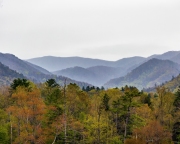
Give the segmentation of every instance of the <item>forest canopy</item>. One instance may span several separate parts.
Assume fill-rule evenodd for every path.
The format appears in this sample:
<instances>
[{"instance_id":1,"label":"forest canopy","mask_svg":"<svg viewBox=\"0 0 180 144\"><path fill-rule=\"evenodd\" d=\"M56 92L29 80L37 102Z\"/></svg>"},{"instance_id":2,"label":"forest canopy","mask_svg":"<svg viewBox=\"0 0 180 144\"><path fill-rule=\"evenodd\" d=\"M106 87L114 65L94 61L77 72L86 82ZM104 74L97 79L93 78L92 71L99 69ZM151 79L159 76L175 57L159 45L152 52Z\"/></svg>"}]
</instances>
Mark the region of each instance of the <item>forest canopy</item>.
<instances>
[{"instance_id":1,"label":"forest canopy","mask_svg":"<svg viewBox=\"0 0 180 144\"><path fill-rule=\"evenodd\" d=\"M145 144L149 143L156 144L176 143L180 142L180 88L174 93L170 92L166 87L159 87L156 89L156 93L147 93L140 91L135 87L131 86L125 86L121 88L106 89L93 87L81 88L75 84L64 85L62 86L58 85L54 79L48 79L45 83L37 85L25 79L15 79L9 87L4 87L0 89L0 143L7 144L17 143L38 144L62 144L66 143L73 144L119 144L123 143L128 144Z\"/></svg>"}]
</instances>

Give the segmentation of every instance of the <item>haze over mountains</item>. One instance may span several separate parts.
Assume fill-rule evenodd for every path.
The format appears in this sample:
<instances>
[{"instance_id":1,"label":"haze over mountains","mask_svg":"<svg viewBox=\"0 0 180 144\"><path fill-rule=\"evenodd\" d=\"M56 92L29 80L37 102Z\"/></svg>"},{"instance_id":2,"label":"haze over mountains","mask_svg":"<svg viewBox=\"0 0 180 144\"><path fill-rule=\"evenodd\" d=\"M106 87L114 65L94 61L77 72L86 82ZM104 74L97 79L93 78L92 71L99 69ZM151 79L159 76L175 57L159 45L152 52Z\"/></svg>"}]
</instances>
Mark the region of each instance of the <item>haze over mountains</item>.
<instances>
[{"instance_id":1,"label":"haze over mountains","mask_svg":"<svg viewBox=\"0 0 180 144\"><path fill-rule=\"evenodd\" d=\"M120 76L125 75L126 71L121 69L124 69L119 67L119 68L104 66L95 66L87 68L77 67L69 68L62 70L54 72L53 73L57 75L61 75L72 78L73 79L81 81L88 82L96 86L101 86L109 80L113 78L116 78Z\"/></svg>"},{"instance_id":2,"label":"haze over mountains","mask_svg":"<svg viewBox=\"0 0 180 144\"><path fill-rule=\"evenodd\" d=\"M59 84L63 85L65 78L68 85L70 83L75 83L79 85L80 87L85 86L92 85L86 83L73 80L69 78L67 78L63 76L58 76L54 75L48 71L36 65L30 63L26 61L22 60L15 56L11 54L6 54L0 53L0 61L4 67L6 67L12 70L13 71L9 72L9 76L11 81L11 83L14 78L26 78L37 83L44 82L49 79L52 78L54 78ZM10 81L9 80L5 81L4 79L2 80L0 79L2 81L3 81L5 85L7 82L9 85ZM0 71L4 71L5 70L2 66L0 70ZM16 75L14 74L15 72L16 74Z\"/></svg>"},{"instance_id":3,"label":"haze over mountains","mask_svg":"<svg viewBox=\"0 0 180 144\"><path fill-rule=\"evenodd\" d=\"M38 66L36 66L27 62L26 62L11 54L4 54L0 53L0 62L5 65L9 67L11 69L15 71L24 75L24 76L33 80L40 81L43 77L44 79L44 75L48 73L51 74L48 71ZM43 70L44 72L44 73L42 72Z\"/></svg>"},{"instance_id":4,"label":"haze over mountains","mask_svg":"<svg viewBox=\"0 0 180 144\"><path fill-rule=\"evenodd\" d=\"M73 79L80 81L88 82L96 86L114 87L118 86L117 87L121 86L120 83L123 83L124 79L122 82L122 77L129 77L132 75L136 75L135 73L134 69L140 70L137 69L141 69L140 71L145 71L146 67L141 65L145 63L145 65L147 65L152 64L152 68L147 71L149 71L148 75L156 75L157 72L157 79L155 79L151 81L148 80L146 85L141 86L141 83L137 83L137 81L140 81L144 79L140 79L130 83L126 82L124 83L128 84L132 84L138 87L139 88L152 86L156 83L157 84L163 83L162 82L167 81L173 76L177 76L179 72L179 70L175 70L175 67L170 67L166 65L167 61L164 63L160 63L160 65L162 65L161 69L155 65L157 63L147 62L150 60L154 58L162 60L170 60L171 62L180 64L180 51L170 51L160 55L153 55L146 58L144 57L140 57L136 56L128 58L124 58L116 61L109 61L97 59L84 58L78 57L64 57L66 58L60 57L56 57L48 56L37 58L27 60L27 61L40 66L52 72L53 74L65 76L70 78ZM169 72L164 71L165 75L164 77L164 81L163 80L163 78L158 78L158 77L163 77L163 76L161 76L163 74L162 69L169 71ZM117 78L118 80L112 80L110 79L115 79ZM156 72L155 72L155 66L157 69ZM176 68L179 66L177 64ZM119 80L121 82L116 82ZM161 71L159 73L157 71ZM127 74L131 73L131 75ZM112 82L117 81L114 83Z\"/></svg>"},{"instance_id":5,"label":"haze over mountains","mask_svg":"<svg viewBox=\"0 0 180 144\"><path fill-rule=\"evenodd\" d=\"M136 68L126 75L126 76L110 80L110 81L105 84L105 87L115 87L118 85L119 87L123 87L125 85L134 85L138 88L141 89L156 86L154 85L159 85L167 81L168 81L174 77L178 76L180 72L180 65L169 60L161 60L153 58Z\"/></svg>"},{"instance_id":6,"label":"haze over mountains","mask_svg":"<svg viewBox=\"0 0 180 144\"><path fill-rule=\"evenodd\" d=\"M23 76L27 78L36 82L44 82L50 78L55 78L58 83L63 84L63 80L66 78L69 82L76 83L82 87L83 86L91 85L98 86L103 86L107 88L114 87L120 87L126 85L131 85L135 86L140 89L145 88L152 87L156 84L158 85L172 79L172 77L176 77L180 72L180 51L170 51L160 55L153 55L147 58L141 57L136 56L128 58L124 58L116 61L108 61L104 60L87 58L77 57L58 57L48 56L26 60L26 61L22 60L11 54L4 54L0 53L0 62L4 65L15 71L19 74L23 74Z\"/></svg>"},{"instance_id":7,"label":"haze over mountains","mask_svg":"<svg viewBox=\"0 0 180 144\"><path fill-rule=\"evenodd\" d=\"M146 58L140 57L138 57L124 58L117 61L108 61L99 59L95 59L79 57L57 57L49 56L45 56L37 58L29 59L27 61L34 64L46 69L51 72L60 70L72 67L76 67L76 66L80 67L87 68L95 66L101 66L118 67L130 67L134 65L134 64L138 64Z\"/></svg>"},{"instance_id":8,"label":"haze over mountains","mask_svg":"<svg viewBox=\"0 0 180 144\"><path fill-rule=\"evenodd\" d=\"M174 62L180 63L180 58L177 57L180 55L180 51L171 51L164 53L165 54L157 55L155 54L146 58L137 56L127 58L123 58L116 61L108 61L99 59L95 59L79 57L59 57L47 56L29 59L25 61L27 61L34 64L39 66L51 72L52 72L64 69L78 66L79 67L87 68L95 66L100 66L119 67L128 67L130 68L137 64L139 64L150 59L155 58L165 60L170 60Z\"/></svg>"},{"instance_id":9,"label":"haze over mountains","mask_svg":"<svg viewBox=\"0 0 180 144\"><path fill-rule=\"evenodd\" d=\"M12 82L14 78L26 78L21 74L20 74L13 70L9 69L10 68L4 65L0 62L0 85L8 85Z\"/></svg>"}]
</instances>

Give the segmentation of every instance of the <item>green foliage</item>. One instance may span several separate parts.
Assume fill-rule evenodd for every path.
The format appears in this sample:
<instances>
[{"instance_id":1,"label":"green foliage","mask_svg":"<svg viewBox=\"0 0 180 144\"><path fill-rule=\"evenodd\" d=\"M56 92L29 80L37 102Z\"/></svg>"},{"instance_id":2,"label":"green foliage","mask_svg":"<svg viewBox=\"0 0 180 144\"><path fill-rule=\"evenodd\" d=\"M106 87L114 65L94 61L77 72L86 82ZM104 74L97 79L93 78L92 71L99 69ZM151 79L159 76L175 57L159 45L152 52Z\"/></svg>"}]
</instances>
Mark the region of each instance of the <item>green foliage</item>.
<instances>
[{"instance_id":1,"label":"green foliage","mask_svg":"<svg viewBox=\"0 0 180 144\"><path fill-rule=\"evenodd\" d=\"M179 87L180 81L180 74L172 80L167 82L167 83L164 84L164 87L166 87L170 89L172 91L173 91L177 88Z\"/></svg>"},{"instance_id":2,"label":"green foliage","mask_svg":"<svg viewBox=\"0 0 180 144\"><path fill-rule=\"evenodd\" d=\"M142 94L140 98L142 103L147 104L149 105L147 106L151 106L151 95L149 94Z\"/></svg>"},{"instance_id":3,"label":"green foliage","mask_svg":"<svg viewBox=\"0 0 180 144\"><path fill-rule=\"evenodd\" d=\"M178 144L180 143L180 122L176 122L173 127L173 133L172 131L173 135L172 137L174 141L178 142Z\"/></svg>"},{"instance_id":4,"label":"green foliage","mask_svg":"<svg viewBox=\"0 0 180 144\"><path fill-rule=\"evenodd\" d=\"M118 136L114 136L111 140L110 138L110 143L115 144L123 144L123 143Z\"/></svg>"},{"instance_id":5,"label":"green foliage","mask_svg":"<svg viewBox=\"0 0 180 144\"><path fill-rule=\"evenodd\" d=\"M1 108L0 111L0 143L7 144L12 140L12 143L41 143L54 144L73 143L77 144L89 143L99 144L101 143L106 144L139 143L143 143L149 140L156 140L155 143L171 143L171 134L174 141L179 141L179 126L180 110L178 109L179 101L179 89L175 95L167 89L162 87L157 89L156 97L151 94L140 92L136 87L128 86L123 87L123 90L117 88L104 90L98 90L95 88L87 92L83 90L76 84L69 84L65 87L60 87L54 79L50 79L39 87L33 86L30 82L30 85L26 85L26 82L21 80L14 83L15 88L8 100L13 102L6 103L6 106L0 103ZM0 96L2 103L6 102L5 96L2 92ZM27 91L26 87L31 87L31 91Z\"/></svg>"},{"instance_id":6,"label":"green foliage","mask_svg":"<svg viewBox=\"0 0 180 144\"><path fill-rule=\"evenodd\" d=\"M92 86L87 86L85 89L83 86L82 90L88 92L92 90L96 90L94 89L98 90L96 91L100 90L99 87L95 88L94 86L90 87Z\"/></svg>"},{"instance_id":7,"label":"green foliage","mask_svg":"<svg viewBox=\"0 0 180 144\"><path fill-rule=\"evenodd\" d=\"M0 144L8 144L9 142L8 131L7 127L0 126Z\"/></svg>"},{"instance_id":8,"label":"green foliage","mask_svg":"<svg viewBox=\"0 0 180 144\"><path fill-rule=\"evenodd\" d=\"M180 106L180 85L176 93L175 94L176 97L174 102L174 106L176 106L179 110Z\"/></svg>"},{"instance_id":9,"label":"green foliage","mask_svg":"<svg viewBox=\"0 0 180 144\"><path fill-rule=\"evenodd\" d=\"M7 113L3 110L0 109L0 144L8 144L9 139L8 130L9 126L8 128L8 123L7 122L8 118Z\"/></svg>"},{"instance_id":10,"label":"green foliage","mask_svg":"<svg viewBox=\"0 0 180 144\"><path fill-rule=\"evenodd\" d=\"M49 93L48 94L47 96L46 94L45 100L47 104L56 104L59 100L60 102L60 98L62 97L61 91L60 90L55 88L56 89L51 89Z\"/></svg>"},{"instance_id":11,"label":"green foliage","mask_svg":"<svg viewBox=\"0 0 180 144\"><path fill-rule=\"evenodd\" d=\"M55 79L50 79L46 81L47 87L52 87L50 88L57 87L60 85L56 83Z\"/></svg>"},{"instance_id":12,"label":"green foliage","mask_svg":"<svg viewBox=\"0 0 180 144\"><path fill-rule=\"evenodd\" d=\"M56 82L54 79L50 79L45 82L45 86L43 90L42 88L42 96L44 97L44 101L45 103L49 108L47 112L47 115L46 115L49 120L49 123L53 123L51 122L54 121L58 116L62 115L63 111L63 107L62 94L60 87Z\"/></svg>"},{"instance_id":13,"label":"green foliage","mask_svg":"<svg viewBox=\"0 0 180 144\"><path fill-rule=\"evenodd\" d=\"M10 86L12 90L16 90L17 87L21 86L27 88L30 86L30 82L26 79L22 79L18 78L19 79L14 79L11 85Z\"/></svg>"},{"instance_id":14,"label":"green foliage","mask_svg":"<svg viewBox=\"0 0 180 144\"><path fill-rule=\"evenodd\" d=\"M109 109L109 104L108 104L110 99L108 95L106 93L103 98L103 105L105 109L105 111L108 111Z\"/></svg>"}]
</instances>

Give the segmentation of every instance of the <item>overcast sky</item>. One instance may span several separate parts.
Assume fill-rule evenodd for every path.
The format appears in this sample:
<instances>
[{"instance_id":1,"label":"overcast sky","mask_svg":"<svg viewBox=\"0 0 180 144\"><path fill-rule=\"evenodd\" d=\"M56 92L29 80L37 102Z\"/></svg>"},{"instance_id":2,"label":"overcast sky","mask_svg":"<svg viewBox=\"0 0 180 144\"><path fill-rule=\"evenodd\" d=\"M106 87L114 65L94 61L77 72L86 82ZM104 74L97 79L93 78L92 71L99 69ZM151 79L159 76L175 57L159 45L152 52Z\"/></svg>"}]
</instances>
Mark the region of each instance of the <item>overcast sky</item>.
<instances>
[{"instance_id":1,"label":"overcast sky","mask_svg":"<svg viewBox=\"0 0 180 144\"><path fill-rule=\"evenodd\" d=\"M25 59L49 55L62 57L73 56L79 56L111 60L115 60L126 57L135 56L142 56L146 57L152 54L159 54L167 51L176 50L180 50L180 0L0 0L0 52L5 53L10 53L14 54L20 58Z\"/></svg>"}]
</instances>

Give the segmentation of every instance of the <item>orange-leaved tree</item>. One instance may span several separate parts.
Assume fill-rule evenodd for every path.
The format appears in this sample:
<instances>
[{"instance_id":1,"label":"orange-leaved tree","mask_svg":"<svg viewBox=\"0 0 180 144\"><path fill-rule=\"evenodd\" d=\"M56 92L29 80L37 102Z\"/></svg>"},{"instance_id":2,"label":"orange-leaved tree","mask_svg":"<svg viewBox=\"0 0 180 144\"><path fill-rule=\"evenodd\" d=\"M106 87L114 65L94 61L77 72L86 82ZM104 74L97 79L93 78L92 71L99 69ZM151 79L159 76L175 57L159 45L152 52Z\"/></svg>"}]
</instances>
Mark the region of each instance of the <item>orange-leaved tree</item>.
<instances>
[{"instance_id":1,"label":"orange-leaved tree","mask_svg":"<svg viewBox=\"0 0 180 144\"><path fill-rule=\"evenodd\" d=\"M12 95L13 103L9 108L7 108L8 113L11 115L11 121L14 131L13 129L13 134L10 136L12 137L11 142L13 139L14 143L33 143L31 144L40 143L44 143L45 139L44 141L42 126L43 116L45 112L45 106L43 100L42 100L40 92L38 88L34 87L31 91L26 91L28 90L21 86L16 88Z\"/></svg>"}]
</instances>

